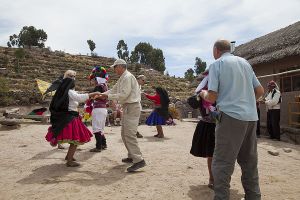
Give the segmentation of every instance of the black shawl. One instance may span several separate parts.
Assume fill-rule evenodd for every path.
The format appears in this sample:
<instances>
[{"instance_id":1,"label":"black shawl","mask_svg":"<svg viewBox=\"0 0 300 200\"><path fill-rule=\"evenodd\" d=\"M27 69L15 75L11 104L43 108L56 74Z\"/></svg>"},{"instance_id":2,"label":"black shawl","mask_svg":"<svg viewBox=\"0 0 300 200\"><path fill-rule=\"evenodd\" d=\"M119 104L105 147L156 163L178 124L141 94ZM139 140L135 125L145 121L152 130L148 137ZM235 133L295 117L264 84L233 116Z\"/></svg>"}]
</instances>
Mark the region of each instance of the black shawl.
<instances>
[{"instance_id":1,"label":"black shawl","mask_svg":"<svg viewBox=\"0 0 300 200\"><path fill-rule=\"evenodd\" d=\"M160 87L158 87L157 86L156 91L159 95L160 97L161 106L160 108L156 108L156 110L160 116L161 116L165 119L167 120L169 117L169 109L168 111L170 101L169 98L168 94L166 90Z\"/></svg>"},{"instance_id":2,"label":"black shawl","mask_svg":"<svg viewBox=\"0 0 300 200\"><path fill-rule=\"evenodd\" d=\"M75 82L73 79L69 78L65 78L61 83L57 89L55 95L54 95L50 104L50 108L49 109L51 114L50 119L51 124L52 126L52 130L54 137L57 137L63 129L68 123L72 121L73 118L78 116L78 112L70 111L68 111L69 103L69 99L68 92L69 90L74 88L75 86Z\"/></svg>"}]
</instances>

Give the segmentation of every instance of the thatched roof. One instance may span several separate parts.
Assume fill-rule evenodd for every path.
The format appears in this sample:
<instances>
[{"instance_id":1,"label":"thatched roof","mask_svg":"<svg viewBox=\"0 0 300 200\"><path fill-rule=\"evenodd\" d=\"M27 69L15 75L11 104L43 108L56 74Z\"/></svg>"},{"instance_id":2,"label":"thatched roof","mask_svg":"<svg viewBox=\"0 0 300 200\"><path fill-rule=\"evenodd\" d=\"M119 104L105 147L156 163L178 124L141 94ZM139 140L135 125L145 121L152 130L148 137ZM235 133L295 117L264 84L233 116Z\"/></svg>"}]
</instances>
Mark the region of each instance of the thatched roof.
<instances>
[{"instance_id":1,"label":"thatched roof","mask_svg":"<svg viewBox=\"0 0 300 200\"><path fill-rule=\"evenodd\" d=\"M270 62L281 59L285 57L292 56L300 56L300 21L286 27L270 33L264 36L255 39L247 43L241 45L235 48L234 54L242 57L246 59L253 65L263 63Z\"/></svg>"}]
</instances>

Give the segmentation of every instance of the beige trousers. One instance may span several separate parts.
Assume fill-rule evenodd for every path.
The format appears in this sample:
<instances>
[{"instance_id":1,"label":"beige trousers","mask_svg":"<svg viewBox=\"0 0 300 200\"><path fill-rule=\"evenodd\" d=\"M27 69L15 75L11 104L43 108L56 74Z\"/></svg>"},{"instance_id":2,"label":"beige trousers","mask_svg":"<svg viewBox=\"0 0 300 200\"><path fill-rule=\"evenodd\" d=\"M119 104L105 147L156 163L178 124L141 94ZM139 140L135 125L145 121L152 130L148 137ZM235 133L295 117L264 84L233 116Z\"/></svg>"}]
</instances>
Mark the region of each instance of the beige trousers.
<instances>
[{"instance_id":1,"label":"beige trousers","mask_svg":"<svg viewBox=\"0 0 300 200\"><path fill-rule=\"evenodd\" d=\"M137 139L136 136L141 110L141 106L140 102L136 102L138 103L123 104L123 115L121 121L122 121L121 134L122 139L125 146L128 152L128 158L132 158L133 159L133 163L135 163L139 162L143 160L142 154L138 145Z\"/></svg>"}]
</instances>

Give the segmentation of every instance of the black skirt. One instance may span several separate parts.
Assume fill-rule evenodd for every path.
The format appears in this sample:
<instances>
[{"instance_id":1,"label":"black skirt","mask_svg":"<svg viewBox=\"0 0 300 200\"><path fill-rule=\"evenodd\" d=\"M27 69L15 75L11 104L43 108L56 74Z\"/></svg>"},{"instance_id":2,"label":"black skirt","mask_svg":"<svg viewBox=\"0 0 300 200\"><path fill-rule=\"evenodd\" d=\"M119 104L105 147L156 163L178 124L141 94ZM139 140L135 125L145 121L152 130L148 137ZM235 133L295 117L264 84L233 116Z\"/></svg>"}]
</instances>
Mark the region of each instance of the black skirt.
<instances>
[{"instance_id":1,"label":"black skirt","mask_svg":"<svg viewBox=\"0 0 300 200\"><path fill-rule=\"evenodd\" d=\"M193 155L197 157L212 157L213 155L215 143L215 123L210 123L200 120L198 123L196 128L194 134L192 142L192 146L190 152Z\"/></svg>"}]
</instances>

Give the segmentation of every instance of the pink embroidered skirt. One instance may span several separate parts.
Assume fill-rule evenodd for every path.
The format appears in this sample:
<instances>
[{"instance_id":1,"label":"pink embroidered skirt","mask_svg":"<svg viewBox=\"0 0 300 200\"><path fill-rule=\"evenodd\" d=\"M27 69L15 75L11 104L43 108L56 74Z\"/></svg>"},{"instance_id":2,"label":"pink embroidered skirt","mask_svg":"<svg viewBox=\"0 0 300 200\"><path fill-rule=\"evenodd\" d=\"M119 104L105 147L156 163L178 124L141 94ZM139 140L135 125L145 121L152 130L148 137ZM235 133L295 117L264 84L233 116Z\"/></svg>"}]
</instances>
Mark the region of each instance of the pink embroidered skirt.
<instances>
[{"instance_id":1,"label":"pink embroidered skirt","mask_svg":"<svg viewBox=\"0 0 300 200\"><path fill-rule=\"evenodd\" d=\"M90 141L92 136L92 135L89 129L82 123L81 118L82 117L76 117L69 123L65 126L59 135L55 138L54 139L51 125L48 129L48 132L45 137L48 142L53 146L56 146L58 142L59 143L66 143L78 145L81 145Z\"/></svg>"}]
</instances>

